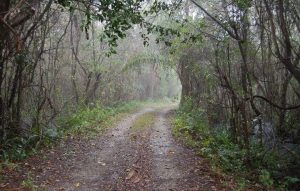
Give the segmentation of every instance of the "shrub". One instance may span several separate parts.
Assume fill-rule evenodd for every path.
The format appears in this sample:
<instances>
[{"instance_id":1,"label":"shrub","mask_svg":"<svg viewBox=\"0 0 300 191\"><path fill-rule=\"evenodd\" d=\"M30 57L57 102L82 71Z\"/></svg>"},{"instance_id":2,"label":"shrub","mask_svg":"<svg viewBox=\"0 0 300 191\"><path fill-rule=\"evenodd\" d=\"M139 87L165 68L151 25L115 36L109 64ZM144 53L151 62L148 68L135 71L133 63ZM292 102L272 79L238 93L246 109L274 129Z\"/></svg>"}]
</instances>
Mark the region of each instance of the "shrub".
<instances>
[{"instance_id":1,"label":"shrub","mask_svg":"<svg viewBox=\"0 0 300 191\"><path fill-rule=\"evenodd\" d=\"M186 98L187 102L186 104L181 104L182 107L178 110L173 122L174 127L173 132L174 135L182 140L189 145L197 149L200 153L202 155L210 159L212 165L220 167L225 173L229 173L233 175L238 175L237 179L241 182L244 188L246 183L257 182L263 185L267 189L272 189L272 187L277 187L278 189L285 190L289 187L288 185L299 183L299 179L294 177L290 178L278 179L279 176L274 176L277 174L288 168L289 164L285 157L281 156L273 150L271 151L254 141L251 142L249 151L239 146L238 144L234 143L230 133L225 127L217 128L210 128L207 122L204 110L192 108L192 100Z\"/></svg>"}]
</instances>

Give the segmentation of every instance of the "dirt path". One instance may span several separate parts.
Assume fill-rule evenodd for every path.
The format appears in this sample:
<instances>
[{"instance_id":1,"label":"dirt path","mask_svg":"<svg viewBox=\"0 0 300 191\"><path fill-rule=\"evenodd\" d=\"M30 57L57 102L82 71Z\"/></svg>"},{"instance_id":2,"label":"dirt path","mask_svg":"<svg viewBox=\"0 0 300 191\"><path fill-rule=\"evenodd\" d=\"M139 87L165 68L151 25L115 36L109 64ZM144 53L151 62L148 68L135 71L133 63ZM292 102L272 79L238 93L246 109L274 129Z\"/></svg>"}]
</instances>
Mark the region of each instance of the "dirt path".
<instances>
[{"instance_id":1,"label":"dirt path","mask_svg":"<svg viewBox=\"0 0 300 191\"><path fill-rule=\"evenodd\" d=\"M151 136L151 142L153 153L153 174L154 190L162 190L160 191L169 190L177 191L190 190L223 190L215 180L211 176L208 165L199 157L195 155L193 151L182 146L176 142L173 138L171 134L171 127L168 119L169 109L165 109L158 112L158 116Z\"/></svg>"},{"instance_id":2,"label":"dirt path","mask_svg":"<svg viewBox=\"0 0 300 191\"><path fill-rule=\"evenodd\" d=\"M172 138L169 120L170 108L157 109L147 108L133 114L119 123L116 127L110 129L103 135L91 140L81 139L68 141L59 147L48 152L42 157L30 158L18 172L7 177L12 183L29 175L23 172L29 172L38 190L67 190L92 191L96 190L100 191L113 190L153 190L162 191L167 190L171 191L196 190L224 190L220 187L220 183L213 178L208 166L202 159L195 155L193 151L182 146ZM136 120L143 115L152 112L154 121L150 126L141 130L134 132L131 127Z\"/></svg>"},{"instance_id":3,"label":"dirt path","mask_svg":"<svg viewBox=\"0 0 300 191\"><path fill-rule=\"evenodd\" d=\"M54 186L53 185L47 190L80 190L84 191L101 190L117 190L122 184L122 180L121 178L125 176L131 164L137 159L138 153L130 139L130 128L135 119L145 113L154 110L148 108L136 113L119 123L116 127L112 129L99 139L95 140L89 144L94 147L85 153L85 157L79 158L82 160L77 160L71 165L75 167L69 174L69 182L60 183Z\"/></svg>"},{"instance_id":4,"label":"dirt path","mask_svg":"<svg viewBox=\"0 0 300 191\"><path fill-rule=\"evenodd\" d=\"M158 190L175 190L177 187L177 182L180 183L179 181L185 177L179 168L178 169L178 164L176 160L179 157L177 153L181 153L182 149L175 145L172 139L169 126L166 120L166 112L169 111L165 109L164 111L158 112L158 116L152 132L151 139L151 143L153 154L152 159L154 164L153 169L154 187Z\"/></svg>"}]
</instances>

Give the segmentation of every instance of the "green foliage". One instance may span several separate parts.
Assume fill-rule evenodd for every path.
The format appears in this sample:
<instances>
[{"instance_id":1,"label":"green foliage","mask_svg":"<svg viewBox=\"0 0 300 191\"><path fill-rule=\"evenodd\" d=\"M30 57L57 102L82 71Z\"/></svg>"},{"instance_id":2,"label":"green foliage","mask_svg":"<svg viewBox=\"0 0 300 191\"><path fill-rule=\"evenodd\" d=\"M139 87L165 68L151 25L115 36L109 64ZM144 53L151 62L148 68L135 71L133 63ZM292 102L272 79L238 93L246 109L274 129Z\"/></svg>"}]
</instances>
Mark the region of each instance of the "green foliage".
<instances>
[{"instance_id":1,"label":"green foliage","mask_svg":"<svg viewBox=\"0 0 300 191\"><path fill-rule=\"evenodd\" d=\"M193 100L190 98L185 98L185 102L181 104L176 116L173 120L173 135L180 139L189 146L195 148L202 155L209 159L212 165L218 167L223 170L224 173L229 173L237 177L239 187L238 190L242 190L252 183L257 181L268 189L275 187L282 190L286 190L290 184L296 183L300 180L294 177L290 178L286 177L284 181L275 179L273 174L287 167L288 163L285 158L272 151L271 152L254 142L251 141L250 152L247 152L246 149L241 148L238 144L234 143L230 133L226 128L215 128L209 127L203 110L193 108ZM246 161L251 161L250 163Z\"/></svg>"},{"instance_id":2,"label":"green foliage","mask_svg":"<svg viewBox=\"0 0 300 191\"><path fill-rule=\"evenodd\" d=\"M79 111L72 115L68 117L62 118L59 120L60 132L60 136L86 135L91 136L95 135L100 132L102 132L110 125L116 120L116 116L119 114L131 111L140 105L136 102L129 102L127 103L119 104L112 107L105 107L100 104L98 104L80 109Z\"/></svg>"},{"instance_id":3,"label":"green foliage","mask_svg":"<svg viewBox=\"0 0 300 191\"><path fill-rule=\"evenodd\" d=\"M145 64L156 64L167 65L169 62L169 60L164 56L158 53L154 52L149 52L149 50L146 52L141 53L143 54L137 55L136 55L130 59L123 69L123 71L133 70L137 70L140 72L144 69L146 68Z\"/></svg>"},{"instance_id":4,"label":"green foliage","mask_svg":"<svg viewBox=\"0 0 300 191\"><path fill-rule=\"evenodd\" d=\"M262 170L261 171L259 176L259 180L264 186L269 187L273 186L274 182L272 178L271 179L271 175L269 171L264 169Z\"/></svg>"},{"instance_id":5,"label":"green foliage","mask_svg":"<svg viewBox=\"0 0 300 191\"><path fill-rule=\"evenodd\" d=\"M287 178L286 176L283 182L282 181L278 188L278 190L287 190L287 188L291 185L295 184L299 184L300 182L300 178L298 177L299 178L295 177L291 177L287 176Z\"/></svg>"},{"instance_id":6,"label":"green foliage","mask_svg":"<svg viewBox=\"0 0 300 191\"><path fill-rule=\"evenodd\" d=\"M26 179L22 181L21 186L26 189L34 190L34 186L35 188L32 177L30 174L31 173L28 174Z\"/></svg>"},{"instance_id":7,"label":"green foliage","mask_svg":"<svg viewBox=\"0 0 300 191\"><path fill-rule=\"evenodd\" d=\"M213 138L214 136L214 142L210 142L212 143L207 147L211 148L214 156L217 156L217 161L219 161L219 164L225 171L230 172L242 172L245 170L244 161L246 158L246 150L242 149L236 144L232 142L228 132L224 130L220 132L214 133Z\"/></svg>"},{"instance_id":8,"label":"green foliage","mask_svg":"<svg viewBox=\"0 0 300 191\"><path fill-rule=\"evenodd\" d=\"M241 10L245 10L251 7L251 1L253 0L234 0L234 2L239 9Z\"/></svg>"},{"instance_id":9,"label":"green foliage","mask_svg":"<svg viewBox=\"0 0 300 191\"><path fill-rule=\"evenodd\" d=\"M15 161L16 160L20 160L24 159L29 155L36 152L35 147L36 144L38 140L38 136L34 134L29 137L16 137L11 139L7 139L3 146L0 150L1 155L0 158L2 160L11 160Z\"/></svg>"},{"instance_id":10,"label":"green foliage","mask_svg":"<svg viewBox=\"0 0 300 191\"><path fill-rule=\"evenodd\" d=\"M80 10L84 12L85 18L84 24L82 28L87 33L88 30L93 20L96 20L100 22L104 25L104 33L100 40L107 40L110 47L110 52L106 55L116 54L117 41L126 37L126 32L135 25L139 25L147 30L147 34L153 32L157 32L162 36L175 35L179 35L179 32L173 29L164 27L147 22L145 18L148 16L156 14L162 11L168 13L170 16L182 1L166 3L156 0L152 2L149 7L145 6L145 0L129 0L125 1L119 0L112 1L108 0L100 0L99 2L91 4L87 3L77 3L73 0L58 0L57 3L69 9L69 11ZM143 42L145 46L149 45L149 38L146 34L142 34ZM164 39L166 45L170 45L170 42L166 39Z\"/></svg>"},{"instance_id":11,"label":"green foliage","mask_svg":"<svg viewBox=\"0 0 300 191\"><path fill-rule=\"evenodd\" d=\"M225 171L232 172L240 172L244 170L243 163L246 154L245 150L239 148L236 144L232 143L229 133L226 131L212 131L207 127L209 127L203 110L198 109L194 109L190 110L193 106L193 102L191 98L186 98L186 103L182 104L181 108L177 113L177 115L173 122L175 127L175 133L178 137L184 134L185 140L192 146L198 146L201 153L213 161L214 165L221 166ZM191 136L187 136L188 133Z\"/></svg>"},{"instance_id":12,"label":"green foliage","mask_svg":"<svg viewBox=\"0 0 300 191\"><path fill-rule=\"evenodd\" d=\"M173 130L173 134L177 137L181 137L189 146L196 147L200 149L202 144L209 145L211 142L209 132L207 128L208 127L207 122L203 114L204 114L202 110L198 109L195 109L193 101L190 97L186 97L182 99L186 100L185 101L181 103L180 109L177 111L177 115L175 119L173 121L174 128Z\"/></svg>"}]
</instances>

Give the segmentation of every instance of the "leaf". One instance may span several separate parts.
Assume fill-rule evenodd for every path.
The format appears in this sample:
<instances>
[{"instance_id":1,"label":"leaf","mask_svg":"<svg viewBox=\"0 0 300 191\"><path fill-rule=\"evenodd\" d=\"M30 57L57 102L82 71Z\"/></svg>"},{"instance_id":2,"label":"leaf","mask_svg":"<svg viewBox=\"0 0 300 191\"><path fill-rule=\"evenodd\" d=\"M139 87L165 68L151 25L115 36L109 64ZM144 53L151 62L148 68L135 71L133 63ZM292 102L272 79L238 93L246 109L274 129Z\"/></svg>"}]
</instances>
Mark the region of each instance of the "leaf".
<instances>
[{"instance_id":1,"label":"leaf","mask_svg":"<svg viewBox=\"0 0 300 191\"><path fill-rule=\"evenodd\" d=\"M106 166L106 163L99 161L96 163L103 165L101 166Z\"/></svg>"},{"instance_id":2,"label":"leaf","mask_svg":"<svg viewBox=\"0 0 300 191\"><path fill-rule=\"evenodd\" d=\"M125 179L128 180L132 178L137 172L138 171L131 169L133 170L130 170Z\"/></svg>"},{"instance_id":3,"label":"leaf","mask_svg":"<svg viewBox=\"0 0 300 191\"><path fill-rule=\"evenodd\" d=\"M133 180L131 181L135 184L141 181L141 177L139 176L135 176Z\"/></svg>"},{"instance_id":4,"label":"leaf","mask_svg":"<svg viewBox=\"0 0 300 191\"><path fill-rule=\"evenodd\" d=\"M80 183L78 181L74 186L76 187L80 187Z\"/></svg>"},{"instance_id":5,"label":"leaf","mask_svg":"<svg viewBox=\"0 0 300 191\"><path fill-rule=\"evenodd\" d=\"M174 154L175 152L172 150L168 150L167 154L170 155Z\"/></svg>"}]
</instances>

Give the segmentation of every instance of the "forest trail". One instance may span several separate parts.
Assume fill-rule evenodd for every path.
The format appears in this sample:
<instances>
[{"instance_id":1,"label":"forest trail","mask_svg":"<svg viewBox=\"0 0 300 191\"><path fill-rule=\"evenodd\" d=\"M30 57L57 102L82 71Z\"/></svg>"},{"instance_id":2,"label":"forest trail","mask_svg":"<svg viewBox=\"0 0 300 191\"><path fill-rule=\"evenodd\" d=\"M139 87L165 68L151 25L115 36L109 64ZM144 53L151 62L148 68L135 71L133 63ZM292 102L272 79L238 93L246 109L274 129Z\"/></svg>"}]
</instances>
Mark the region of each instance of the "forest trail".
<instances>
[{"instance_id":1,"label":"forest trail","mask_svg":"<svg viewBox=\"0 0 300 191\"><path fill-rule=\"evenodd\" d=\"M183 146L176 142L173 138L171 132L171 127L169 117L171 114L170 108L166 108L156 112L157 114L155 124L152 130L151 138L152 156L153 172L152 176L153 180L153 190L162 190L160 191L170 190L174 191L191 190L195 191L196 190L223 190L223 188L219 185L217 181L212 178L208 164L200 157L195 155L194 151Z\"/></svg>"},{"instance_id":2,"label":"forest trail","mask_svg":"<svg viewBox=\"0 0 300 191\"><path fill-rule=\"evenodd\" d=\"M162 108L146 108L139 111L122 120L118 125L109 129L105 134L93 139L86 139L70 140L65 143L55 150L49 151L43 159L32 159L27 163L28 169L33 179L34 185L42 190L64 190L68 191L75 190L82 191L131 190L159 190L163 191L168 190L172 191L195 190L224 190L219 181L211 172L207 162L198 156L191 150L182 146L172 138L170 122L169 118L172 113L173 107L166 107ZM133 123L143 116L149 114L153 115L152 120L146 128L142 128L137 131L133 129Z\"/></svg>"},{"instance_id":3,"label":"forest trail","mask_svg":"<svg viewBox=\"0 0 300 191\"><path fill-rule=\"evenodd\" d=\"M135 119L147 112L154 111L150 108L146 108L130 116L119 123L116 127L112 128L103 136L98 139L94 140L90 143L91 147L78 158L80 160L72 160L73 164L72 164L75 168L68 173L68 177L69 181L64 182L60 182L56 185L52 185L47 189L52 190L80 190L84 191L89 190L116 190L120 185L121 177L126 176L126 170L130 164L133 164L137 156L137 151L130 141L130 128Z\"/></svg>"}]
</instances>

